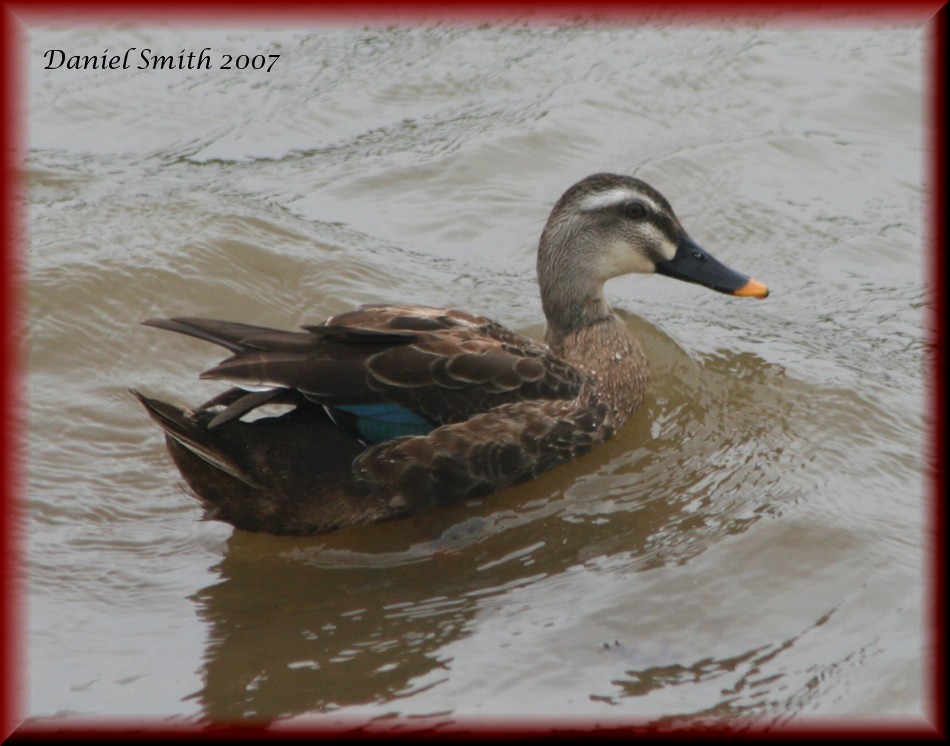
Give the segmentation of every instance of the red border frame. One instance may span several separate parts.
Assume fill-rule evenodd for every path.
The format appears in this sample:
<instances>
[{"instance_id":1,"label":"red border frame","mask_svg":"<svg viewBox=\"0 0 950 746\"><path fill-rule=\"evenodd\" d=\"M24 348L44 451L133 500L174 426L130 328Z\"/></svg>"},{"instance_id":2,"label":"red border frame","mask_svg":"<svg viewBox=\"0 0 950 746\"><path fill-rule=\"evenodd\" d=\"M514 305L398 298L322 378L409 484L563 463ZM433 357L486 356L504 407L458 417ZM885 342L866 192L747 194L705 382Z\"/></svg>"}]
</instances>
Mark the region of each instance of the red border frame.
<instances>
[{"instance_id":1,"label":"red border frame","mask_svg":"<svg viewBox=\"0 0 950 746\"><path fill-rule=\"evenodd\" d=\"M18 604L24 554L20 540L20 497L23 481L20 339L21 304L19 289L25 233L20 205L26 203L20 171L25 156L24 75L22 67L25 48L23 29L33 22L80 23L143 22L173 19L196 23L311 20L332 21L480 21L515 17L533 20L632 20L642 15L689 20L759 20L766 22L927 23L930 70L927 189L932 198L925 219L930 255L929 277L933 290L929 327L931 358L925 373L933 376L926 406L932 417L927 459L931 470L928 512L935 528L927 534L927 552L931 570L927 615L930 626L932 658L926 675L930 682L927 722L907 722L906 727L868 721L819 722L812 726L739 733L723 728L699 728L673 734L691 737L759 737L766 735L779 740L823 736L859 740L944 740L946 732L945 698L945 528L942 498L945 351L943 334L945 218L945 100L943 73L946 62L947 11L938 0L876 1L866 0L834 0L820 4L801 2L762 3L749 0L722 2L683 0L659 7L643 2L541 0L486 0L451 6L426 2L358 3L345 9L277 0L265 4L215 0L159 2L133 8L115 0L76 4L59 0L20 2L0 1L0 98L3 108L0 130L4 175L0 179L0 228L4 242L0 257L0 384L0 480L5 498L0 516L2 555L0 635L2 670L0 681L0 736L12 743L52 740L161 740L193 736L211 740L297 740L319 736L358 738L375 737L357 725L319 731L279 730L233 727L210 730L122 720L82 721L17 728L22 718L21 661L22 609ZM577 722L480 723L471 733L455 736L465 740L506 734L515 737L559 731L547 737L569 737L584 730ZM598 735L625 738L658 732L633 726L619 729L599 728ZM410 731L421 737L436 735L436 731Z\"/></svg>"}]
</instances>

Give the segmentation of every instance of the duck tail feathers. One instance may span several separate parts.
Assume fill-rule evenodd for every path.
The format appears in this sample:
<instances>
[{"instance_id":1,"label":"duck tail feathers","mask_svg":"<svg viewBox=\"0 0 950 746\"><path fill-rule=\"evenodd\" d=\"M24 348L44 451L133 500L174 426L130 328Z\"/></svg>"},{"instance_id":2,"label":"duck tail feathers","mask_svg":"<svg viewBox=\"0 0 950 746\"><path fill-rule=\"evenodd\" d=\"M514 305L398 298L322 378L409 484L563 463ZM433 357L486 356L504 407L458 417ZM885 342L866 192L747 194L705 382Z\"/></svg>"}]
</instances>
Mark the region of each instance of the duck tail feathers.
<instances>
[{"instance_id":1,"label":"duck tail feathers","mask_svg":"<svg viewBox=\"0 0 950 746\"><path fill-rule=\"evenodd\" d=\"M134 389L129 390L138 399L152 420L162 428L166 436L209 464L254 489L262 488L235 461L217 447L208 434L207 430L196 422L192 414L186 410L157 399L147 397Z\"/></svg>"}]
</instances>

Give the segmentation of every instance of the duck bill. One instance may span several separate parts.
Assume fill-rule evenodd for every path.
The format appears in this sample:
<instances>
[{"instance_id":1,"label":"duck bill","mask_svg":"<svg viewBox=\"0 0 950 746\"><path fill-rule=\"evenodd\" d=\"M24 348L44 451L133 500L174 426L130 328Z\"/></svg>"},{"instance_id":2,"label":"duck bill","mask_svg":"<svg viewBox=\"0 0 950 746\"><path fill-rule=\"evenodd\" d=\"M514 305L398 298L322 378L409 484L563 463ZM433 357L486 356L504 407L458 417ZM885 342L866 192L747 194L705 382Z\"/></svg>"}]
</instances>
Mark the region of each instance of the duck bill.
<instances>
[{"instance_id":1,"label":"duck bill","mask_svg":"<svg viewBox=\"0 0 950 746\"><path fill-rule=\"evenodd\" d=\"M702 285L719 292L739 296L755 297L761 299L768 296L769 290L763 283L733 270L717 260L688 237L684 235L679 241L676 253L673 259L656 263L656 272L677 279Z\"/></svg>"}]
</instances>

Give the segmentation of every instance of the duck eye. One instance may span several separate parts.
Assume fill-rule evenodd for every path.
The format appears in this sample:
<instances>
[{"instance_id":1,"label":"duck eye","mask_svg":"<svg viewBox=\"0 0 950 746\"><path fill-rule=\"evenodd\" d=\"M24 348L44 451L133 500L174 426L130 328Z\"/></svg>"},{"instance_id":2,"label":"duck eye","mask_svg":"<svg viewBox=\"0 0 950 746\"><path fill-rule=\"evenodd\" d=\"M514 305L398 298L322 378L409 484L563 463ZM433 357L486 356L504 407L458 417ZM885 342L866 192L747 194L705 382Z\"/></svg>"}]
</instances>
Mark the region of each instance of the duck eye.
<instances>
[{"instance_id":1,"label":"duck eye","mask_svg":"<svg viewBox=\"0 0 950 746\"><path fill-rule=\"evenodd\" d=\"M644 205L640 202L634 201L635 202L630 202L624 205L624 212L627 217L634 219L639 219L644 217L647 211Z\"/></svg>"}]
</instances>

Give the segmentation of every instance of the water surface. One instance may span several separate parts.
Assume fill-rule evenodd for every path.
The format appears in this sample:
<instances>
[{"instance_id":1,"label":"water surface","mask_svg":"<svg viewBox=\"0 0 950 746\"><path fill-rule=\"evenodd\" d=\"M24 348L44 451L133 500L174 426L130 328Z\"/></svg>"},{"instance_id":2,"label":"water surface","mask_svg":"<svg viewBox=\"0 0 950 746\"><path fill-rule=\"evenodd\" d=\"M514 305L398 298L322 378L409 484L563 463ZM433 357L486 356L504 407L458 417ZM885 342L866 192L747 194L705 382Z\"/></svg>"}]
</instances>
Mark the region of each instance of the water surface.
<instances>
[{"instance_id":1,"label":"water surface","mask_svg":"<svg viewBox=\"0 0 950 746\"><path fill-rule=\"evenodd\" d=\"M34 718L161 718L161 722L376 722L462 723L502 717L675 724L743 719L762 724L810 723L818 716L919 719L926 708L924 311L930 299L922 234L925 70L924 26L605 25L315 26L287 32L156 27L31 29L29 39L28 453L29 579L28 713ZM645 406L615 439L582 459L484 501L329 536L294 538L246 534L200 518L154 428L126 388L194 405L218 390L195 376L220 358L218 349L137 325L148 316L199 315L291 328L365 302L406 301L477 311L539 338L544 331L533 271L537 237L555 199L577 179L601 169L635 174L664 192L693 238L730 265L770 284L767 301L730 298L660 277L623 278L608 285L608 295L646 347L654 378ZM91 55L130 47L281 56L272 71L43 70L43 52L52 47Z\"/></svg>"}]
</instances>

